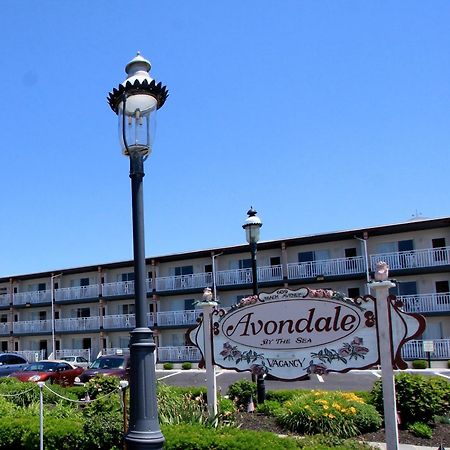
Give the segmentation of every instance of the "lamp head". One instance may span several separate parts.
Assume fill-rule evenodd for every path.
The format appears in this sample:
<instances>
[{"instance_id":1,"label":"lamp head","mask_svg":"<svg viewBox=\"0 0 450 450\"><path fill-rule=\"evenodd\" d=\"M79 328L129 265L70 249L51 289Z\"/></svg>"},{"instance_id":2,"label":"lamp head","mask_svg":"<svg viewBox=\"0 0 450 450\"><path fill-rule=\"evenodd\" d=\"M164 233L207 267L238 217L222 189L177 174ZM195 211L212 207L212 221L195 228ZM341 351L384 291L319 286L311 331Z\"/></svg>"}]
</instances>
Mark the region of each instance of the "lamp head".
<instances>
[{"instance_id":1,"label":"lamp head","mask_svg":"<svg viewBox=\"0 0 450 450\"><path fill-rule=\"evenodd\" d=\"M260 237L260 229L262 226L262 222L260 218L256 214L258 212L251 207L247 213L248 217L247 218L242 226L246 233L246 239L249 244L253 244L258 242Z\"/></svg>"}]
</instances>

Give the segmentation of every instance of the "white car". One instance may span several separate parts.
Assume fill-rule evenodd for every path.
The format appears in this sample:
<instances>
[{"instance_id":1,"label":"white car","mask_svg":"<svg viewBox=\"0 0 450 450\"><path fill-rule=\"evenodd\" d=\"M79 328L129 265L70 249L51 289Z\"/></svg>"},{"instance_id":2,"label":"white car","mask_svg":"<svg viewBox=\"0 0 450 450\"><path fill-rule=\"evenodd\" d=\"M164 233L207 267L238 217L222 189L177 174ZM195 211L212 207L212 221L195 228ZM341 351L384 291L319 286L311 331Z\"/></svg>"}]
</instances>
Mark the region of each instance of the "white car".
<instances>
[{"instance_id":1,"label":"white car","mask_svg":"<svg viewBox=\"0 0 450 450\"><path fill-rule=\"evenodd\" d=\"M68 362L75 366L79 367L86 368L89 366L89 361L85 358L81 356L72 355L66 356L65 356L60 359Z\"/></svg>"}]
</instances>

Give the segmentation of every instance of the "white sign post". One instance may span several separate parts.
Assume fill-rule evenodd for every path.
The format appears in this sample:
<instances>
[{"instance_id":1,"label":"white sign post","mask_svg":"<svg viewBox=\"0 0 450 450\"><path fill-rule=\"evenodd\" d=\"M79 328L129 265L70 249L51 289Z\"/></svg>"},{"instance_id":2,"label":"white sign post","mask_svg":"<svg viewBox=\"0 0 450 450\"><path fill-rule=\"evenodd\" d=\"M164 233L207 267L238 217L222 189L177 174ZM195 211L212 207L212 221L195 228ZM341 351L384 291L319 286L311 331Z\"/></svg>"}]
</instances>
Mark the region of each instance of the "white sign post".
<instances>
[{"instance_id":1,"label":"white sign post","mask_svg":"<svg viewBox=\"0 0 450 450\"><path fill-rule=\"evenodd\" d=\"M397 416L395 385L393 366L392 336L391 319L389 311L389 289L396 286L392 281L376 281L369 284L371 290L375 293L377 309L377 318L379 338L379 348L382 376L383 398L386 444L386 450L398 450L399 443L398 439Z\"/></svg>"}]
</instances>

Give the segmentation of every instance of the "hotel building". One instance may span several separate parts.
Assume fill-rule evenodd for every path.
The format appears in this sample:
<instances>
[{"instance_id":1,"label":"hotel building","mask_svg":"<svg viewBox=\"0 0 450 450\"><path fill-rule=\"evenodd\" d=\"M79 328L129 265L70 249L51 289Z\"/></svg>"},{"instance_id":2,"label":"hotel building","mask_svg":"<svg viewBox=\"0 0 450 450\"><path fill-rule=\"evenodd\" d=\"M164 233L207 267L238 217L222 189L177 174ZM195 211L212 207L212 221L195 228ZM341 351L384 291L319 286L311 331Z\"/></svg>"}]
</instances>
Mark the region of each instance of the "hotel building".
<instances>
[{"instance_id":1,"label":"hotel building","mask_svg":"<svg viewBox=\"0 0 450 450\"><path fill-rule=\"evenodd\" d=\"M402 351L405 359L425 358L423 340L434 341L433 360L450 360L450 217L436 219L417 218L402 223L260 242L257 256L259 288L261 292L270 292L283 287L294 289L304 286L334 289L351 297L367 294L367 278L379 260L386 261L390 268L390 277L397 280L396 295L402 300L404 311L422 313L428 325L421 339L407 343ZM0 351L19 351L30 357L50 357L54 346L56 357L66 354L83 354L93 359L101 352L115 352L119 349L126 350L130 331L134 326L134 277L132 260L0 278ZM248 244L147 258L147 275L148 323L155 333L158 362L199 360L198 350L186 344L186 330L194 324L200 312L194 305L201 299L204 288L215 285L221 307L227 308L252 292L252 272Z\"/></svg>"}]
</instances>

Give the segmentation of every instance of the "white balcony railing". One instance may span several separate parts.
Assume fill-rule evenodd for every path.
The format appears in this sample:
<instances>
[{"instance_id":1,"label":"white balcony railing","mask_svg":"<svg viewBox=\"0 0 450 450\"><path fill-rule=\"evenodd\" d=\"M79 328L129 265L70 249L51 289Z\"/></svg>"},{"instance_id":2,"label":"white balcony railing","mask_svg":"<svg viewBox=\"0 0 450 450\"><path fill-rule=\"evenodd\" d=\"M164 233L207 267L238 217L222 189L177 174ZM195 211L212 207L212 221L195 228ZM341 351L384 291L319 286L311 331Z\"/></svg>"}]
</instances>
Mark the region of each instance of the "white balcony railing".
<instances>
[{"instance_id":1,"label":"white balcony railing","mask_svg":"<svg viewBox=\"0 0 450 450\"><path fill-rule=\"evenodd\" d=\"M450 312L450 293L433 293L429 294L411 295L400 296L396 297L403 302L403 307L404 311L412 313L422 313L445 312Z\"/></svg>"},{"instance_id":2,"label":"white balcony railing","mask_svg":"<svg viewBox=\"0 0 450 450\"><path fill-rule=\"evenodd\" d=\"M1 294L0 297L0 306L9 306L10 304L10 294Z\"/></svg>"},{"instance_id":3,"label":"white balcony railing","mask_svg":"<svg viewBox=\"0 0 450 450\"><path fill-rule=\"evenodd\" d=\"M122 281L116 282L106 283L102 284L102 295L106 297L109 296L130 295L134 295L135 292L134 281ZM146 291L151 293L152 289L152 279L146 279Z\"/></svg>"},{"instance_id":4,"label":"white balcony railing","mask_svg":"<svg viewBox=\"0 0 450 450\"><path fill-rule=\"evenodd\" d=\"M423 340L413 340L408 342L403 346L402 351L402 355L404 359L426 359L427 356L423 350ZM450 359L450 339L440 339L436 340L433 340L435 352L431 353L431 359L441 359L446 360Z\"/></svg>"},{"instance_id":5,"label":"white balcony railing","mask_svg":"<svg viewBox=\"0 0 450 450\"><path fill-rule=\"evenodd\" d=\"M199 361L201 358L201 353L197 347L187 346L174 346L170 347L157 347L157 358L159 362L163 362L168 361L174 362Z\"/></svg>"},{"instance_id":6,"label":"white balcony railing","mask_svg":"<svg viewBox=\"0 0 450 450\"><path fill-rule=\"evenodd\" d=\"M23 321L13 322L13 334L20 334L25 333L29 334L32 333L36 333L51 332L51 320L33 320L31 321Z\"/></svg>"},{"instance_id":7,"label":"white balcony railing","mask_svg":"<svg viewBox=\"0 0 450 450\"><path fill-rule=\"evenodd\" d=\"M186 326L195 324L197 319L203 311L200 310L185 310L181 311L159 312L157 314L157 322L158 326L181 326L186 325Z\"/></svg>"},{"instance_id":8,"label":"white balcony railing","mask_svg":"<svg viewBox=\"0 0 450 450\"><path fill-rule=\"evenodd\" d=\"M41 290L37 291L25 292L13 293L13 304L15 305L32 304L36 304L48 302L51 302L51 290Z\"/></svg>"},{"instance_id":9,"label":"white balcony railing","mask_svg":"<svg viewBox=\"0 0 450 450\"><path fill-rule=\"evenodd\" d=\"M245 269L237 269L222 271L218 271L216 274L216 282L218 286L234 285L247 284L252 284L252 268L247 268Z\"/></svg>"},{"instance_id":10,"label":"white balcony railing","mask_svg":"<svg viewBox=\"0 0 450 450\"><path fill-rule=\"evenodd\" d=\"M212 277L212 273L196 273L198 274L182 275L164 277L160 277L156 278L156 291L166 291L188 289L202 288L210 286L213 284Z\"/></svg>"},{"instance_id":11,"label":"white balcony railing","mask_svg":"<svg viewBox=\"0 0 450 450\"><path fill-rule=\"evenodd\" d=\"M99 284L94 284L92 285L83 286L79 286L64 288L60 288L55 290L55 300L58 301L75 300L79 300L87 298L94 298L98 297L99 293Z\"/></svg>"},{"instance_id":12,"label":"white balcony railing","mask_svg":"<svg viewBox=\"0 0 450 450\"><path fill-rule=\"evenodd\" d=\"M55 353L55 359L61 359L66 356L81 356L88 360L89 361L91 361L91 350L89 349L78 349L74 348L76 349L66 349L56 350Z\"/></svg>"},{"instance_id":13,"label":"white balcony railing","mask_svg":"<svg viewBox=\"0 0 450 450\"><path fill-rule=\"evenodd\" d=\"M387 253L376 254L370 256L372 270L375 270L377 262L382 261L386 262L391 270L428 267L435 267L450 264L450 247L443 247L441 248L436 248Z\"/></svg>"},{"instance_id":14,"label":"white balcony railing","mask_svg":"<svg viewBox=\"0 0 450 450\"><path fill-rule=\"evenodd\" d=\"M0 323L0 335L6 335L10 333L11 328L9 323Z\"/></svg>"},{"instance_id":15,"label":"white balcony railing","mask_svg":"<svg viewBox=\"0 0 450 450\"><path fill-rule=\"evenodd\" d=\"M318 276L335 276L356 274L365 272L364 258L361 255L356 257L343 258L292 263L288 263L288 278L291 279L314 278Z\"/></svg>"},{"instance_id":16,"label":"white balcony railing","mask_svg":"<svg viewBox=\"0 0 450 450\"><path fill-rule=\"evenodd\" d=\"M99 329L100 319L97 315L92 317L70 318L55 319L55 329L57 332L74 331L98 331Z\"/></svg>"},{"instance_id":17,"label":"white balcony railing","mask_svg":"<svg viewBox=\"0 0 450 450\"><path fill-rule=\"evenodd\" d=\"M103 327L106 329L129 328L134 328L136 325L135 318L135 314L120 314L116 315L105 315L103 318ZM151 328L154 324L154 313L147 313L147 325Z\"/></svg>"}]
</instances>

